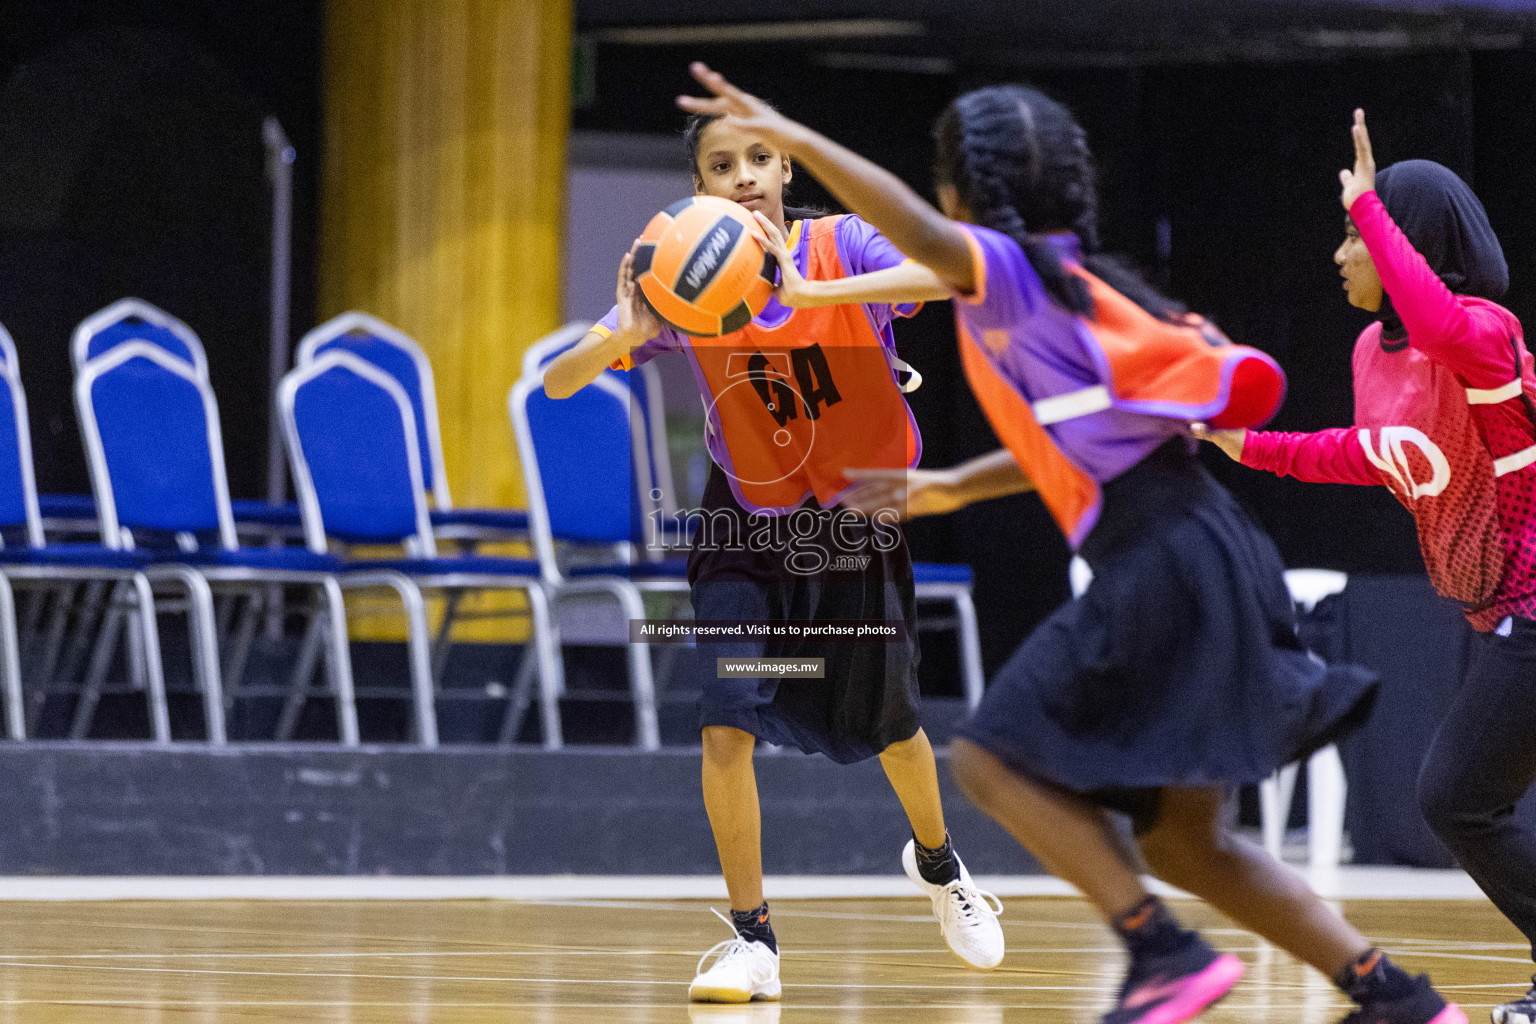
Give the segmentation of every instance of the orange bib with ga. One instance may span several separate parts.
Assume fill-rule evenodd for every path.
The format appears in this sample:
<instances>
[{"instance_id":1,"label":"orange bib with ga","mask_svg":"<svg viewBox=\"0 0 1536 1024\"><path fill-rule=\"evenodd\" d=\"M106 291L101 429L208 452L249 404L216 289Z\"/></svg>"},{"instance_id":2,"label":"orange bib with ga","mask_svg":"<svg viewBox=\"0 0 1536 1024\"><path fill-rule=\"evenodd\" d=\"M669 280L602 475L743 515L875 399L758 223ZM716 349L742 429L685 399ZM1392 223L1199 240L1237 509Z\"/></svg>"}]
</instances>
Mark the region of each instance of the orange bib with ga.
<instances>
[{"instance_id":1,"label":"orange bib with ga","mask_svg":"<svg viewBox=\"0 0 1536 1024\"><path fill-rule=\"evenodd\" d=\"M705 399L708 427L723 444L716 447L736 498L747 511L772 515L790 512L813 495L822 507L832 507L852 483L843 475L844 468L913 468L920 459L920 436L895 376L890 349L863 304L794 309L774 327L754 321L739 331L717 338L689 337L684 341ZM807 232L805 279L834 280L846 276L836 245L837 216L801 222Z\"/></svg>"}]
</instances>

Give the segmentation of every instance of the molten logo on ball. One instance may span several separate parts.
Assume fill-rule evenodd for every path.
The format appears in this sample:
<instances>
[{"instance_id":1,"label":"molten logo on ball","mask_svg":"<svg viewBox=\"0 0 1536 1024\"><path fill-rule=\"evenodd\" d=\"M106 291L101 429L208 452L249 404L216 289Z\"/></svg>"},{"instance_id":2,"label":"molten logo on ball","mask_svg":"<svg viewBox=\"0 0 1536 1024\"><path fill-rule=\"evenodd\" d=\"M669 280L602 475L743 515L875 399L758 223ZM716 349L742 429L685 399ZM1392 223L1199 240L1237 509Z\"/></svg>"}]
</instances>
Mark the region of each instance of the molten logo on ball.
<instances>
[{"instance_id":1,"label":"molten logo on ball","mask_svg":"<svg viewBox=\"0 0 1536 1024\"><path fill-rule=\"evenodd\" d=\"M689 262L684 277L686 289L678 289L679 297L693 299L713 277L722 256L741 234L741 227L736 221L728 220L723 222L701 245Z\"/></svg>"},{"instance_id":2,"label":"molten logo on ball","mask_svg":"<svg viewBox=\"0 0 1536 1024\"><path fill-rule=\"evenodd\" d=\"M694 336L713 337L739 330L768 304L777 274L776 260L763 249L750 213L738 204L718 197L698 196L674 203L652 219L641 236L632 271L644 297L658 316L679 331Z\"/></svg>"}]
</instances>

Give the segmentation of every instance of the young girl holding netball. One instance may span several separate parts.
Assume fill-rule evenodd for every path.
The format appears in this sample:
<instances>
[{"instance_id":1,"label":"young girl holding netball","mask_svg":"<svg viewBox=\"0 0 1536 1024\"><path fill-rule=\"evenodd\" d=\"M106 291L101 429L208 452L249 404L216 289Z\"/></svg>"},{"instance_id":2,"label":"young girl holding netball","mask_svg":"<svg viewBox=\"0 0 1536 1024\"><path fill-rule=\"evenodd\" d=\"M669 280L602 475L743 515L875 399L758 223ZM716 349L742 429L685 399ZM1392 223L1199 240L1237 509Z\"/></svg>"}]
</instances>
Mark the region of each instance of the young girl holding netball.
<instances>
[{"instance_id":1,"label":"young girl holding netball","mask_svg":"<svg viewBox=\"0 0 1536 1024\"><path fill-rule=\"evenodd\" d=\"M1129 812L1142 856L1151 870L1323 971L1359 1004L1351 1024L1465 1024L1422 977L1410 978L1325 905L1294 875L1225 827L1219 814L1227 787L1256 781L1334 738L1367 708L1373 683L1357 672L1327 669L1299 647L1278 553L1193 457L1182 416L1230 424L1261 421L1279 403L1278 370L1262 354L1232 346L1126 273L1093 258L1095 190L1085 135L1064 107L1019 86L984 89L960 97L941 119L937 131L940 214L891 174L778 113L698 64L694 74L715 99L680 98L686 110L734 115L822 181L839 199L953 287L963 358L974 392L1017 463L1009 468L993 456L944 473L877 470L855 502L870 510L905 501L910 511L941 510L1032 484L1096 573L1089 591L1037 627L997 677L952 748L952 767L965 790L1052 871L1081 889L1120 934L1131 956L1126 981L1106 1024L1175 1024L1195 1016L1235 985L1243 965L1213 950L1148 890L1105 809Z\"/></svg>"},{"instance_id":2,"label":"young girl holding netball","mask_svg":"<svg viewBox=\"0 0 1536 1024\"><path fill-rule=\"evenodd\" d=\"M1498 908L1536 945L1536 834L1514 811L1536 778L1536 543L1536 378L1517 318L1495 302L1509 286L1505 258L1477 197L1451 170L1430 161L1410 160L1376 171L1363 114L1357 110L1352 131L1356 153L1354 170L1341 172L1347 236L1335 254L1351 304L1381 315L1358 336L1353 355L1356 426L1309 433L1211 431L1209 438L1245 465L1308 481L1385 485L1415 517L1426 567L1439 593L1461 601L1478 637L1467 676L1428 753L1419 781L1419 803L1427 822ZM1529 1024L1536 1019L1535 987L1526 997L1493 1009L1494 1024Z\"/></svg>"},{"instance_id":3,"label":"young girl holding netball","mask_svg":"<svg viewBox=\"0 0 1536 1024\"><path fill-rule=\"evenodd\" d=\"M551 397L568 397L611 365L626 369L669 349L686 352L705 396L711 468L688 568L696 621L898 620L906 634L895 643L699 642L704 798L730 896L735 937L710 951L721 955L690 986L692 1000L734 1002L780 995L777 944L762 891L760 817L752 758L755 740L794 746L847 764L877 755L912 825L913 839L903 851L904 869L929 895L949 947L974 968L994 968L1005 952L994 899L973 886L946 833L932 748L918 723L913 568L900 528L836 508L851 483L840 472L848 464L916 465L921 443L896 378L891 321L948 292L930 270L907 261L884 237L855 216L786 218L783 192L793 173L787 156L771 141L730 119L711 115L692 118L684 135L698 193L734 200L754 213L780 265L779 294L801 309L773 301L744 328L720 338L688 337L658 321L632 279L633 251L620 265L616 307L591 333L547 368L544 388ZM717 678L717 658L824 658L824 679ZM865 561L862 571L834 571L832 559L843 552Z\"/></svg>"}]
</instances>

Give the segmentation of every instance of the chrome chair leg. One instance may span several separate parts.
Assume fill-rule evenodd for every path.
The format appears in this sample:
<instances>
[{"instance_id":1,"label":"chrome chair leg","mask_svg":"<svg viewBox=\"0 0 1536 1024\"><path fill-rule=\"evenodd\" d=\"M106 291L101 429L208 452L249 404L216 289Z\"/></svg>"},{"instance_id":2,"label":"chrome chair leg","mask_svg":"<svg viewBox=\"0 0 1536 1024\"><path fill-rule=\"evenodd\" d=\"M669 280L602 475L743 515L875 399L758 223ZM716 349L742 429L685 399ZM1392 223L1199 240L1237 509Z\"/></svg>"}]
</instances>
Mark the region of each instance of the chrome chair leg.
<instances>
[{"instance_id":1,"label":"chrome chair leg","mask_svg":"<svg viewBox=\"0 0 1536 1024\"><path fill-rule=\"evenodd\" d=\"M168 708L155 605L150 581L140 572L133 577L132 584L137 600L137 614L139 629L143 639L144 664L154 740L160 744L170 744L171 736Z\"/></svg>"},{"instance_id":2,"label":"chrome chair leg","mask_svg":"<svg viewBox=\"0 0 1536 1024\"><path fill-rule=\"evenodd\" d=\"M394 590L401 600L407 620L407 650L415 713L415 731L418 744L423 748L432 749L438 747L438 734L435 710L435 688L431 670L431 636L426 619L425 602L417 582L402 574L393 572L363 572L340 577L339 584L344 589L373 588L385 587Z\"/></svg>"},{"instance_id":3,"label":"chrome chair leg","mask_svg":"<svg viewBox=\"0 0 1536 1024\"><path fill-rule=\"evenodd\" d=\"M87 737L111 663L122 635L127 613L115 606L127 602L128 582L113 584L113 598L101 617L101 627L97 635L76 704L69 732L69 739L79 740ZM127 659L131 662L136 652L130 648ZM151 724L153 729L154 716L151 708ZM133 626L129 622L127 631L132 632Z\"/></svg>"},{"instance_id":4,"label":"chrome chair leg","mask_svg":"<svg viewBox=\"0 0 1536 1024\"><path fill-rule=\"evenodd\" d=\"M291 740L308 693L321 650L323 618L318 609L310 613L309 621L303 636L275 731L275 739L284 742Z\"/></svg>"},{"instance_id":5,"label":"chrome chair leg","mask_svg":"<svg viewBox=\"0 0 1536 1024\"><path fill-rule=\"evenodd\" d=\"M326 640L329 647L326 667L331 689L335 696L341 743L345 746L358 746L360 737L344 600L340 585L335 578L327 578L322 586L327 615L326 626Z\"/></svg>"},{"instance_id":6,"label":"chrome chair leg","mask_svg":"<svg viewBox=\"0 0 1536 1024\"><path fill-rule=\"evenodd\" d=\"M526 662L530 660L536 664L540 691L541 717L545 749L555 750L563 747L563 731L558 697L564 692L563 662L557 629L551 614L548 598L542 587L532 585L526 590L531 615L533 658L524 657Z\"/></svg>"},{"instance_id":7,"label":"chrome chair leg","mask_svg":"<svg viewBox=\"0 0 1536 1024\"><path fill-rule=\"evenodd\" d=\"M4 709L7 737L14 741L24 740L25 733L18 633L14 592L7 578L0 574L0 686L4 693Z\"/></svg>"}]
</instances>

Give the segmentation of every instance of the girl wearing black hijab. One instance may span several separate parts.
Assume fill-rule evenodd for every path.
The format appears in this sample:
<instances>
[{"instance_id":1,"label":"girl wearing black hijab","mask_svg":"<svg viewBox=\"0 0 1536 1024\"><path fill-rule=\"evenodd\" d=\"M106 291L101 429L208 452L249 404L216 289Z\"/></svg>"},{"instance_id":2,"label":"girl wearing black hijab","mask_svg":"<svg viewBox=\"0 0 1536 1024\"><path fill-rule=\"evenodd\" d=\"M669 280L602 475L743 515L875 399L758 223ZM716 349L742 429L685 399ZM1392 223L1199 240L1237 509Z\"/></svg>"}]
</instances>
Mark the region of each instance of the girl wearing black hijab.
<instances>
[{"instance_id":1,"label":"girl wearing black hijab","mask_svg":"<svg viewBox=\"0 0 1536 1024\"><path fill-rule=\"evenodd\" d=\"M1428 823L1499 909L1536 945L1536 833L1514 815L1515 805L1536 780L1536 405L1536 376L1518 319L1494 301L1508 288L1508 267L1479 200L1453 172L1431 161L1407 160L1376 172L1362 111L1354 112L1355 168L1340 172L1347 238L1335 254L1350 302L1381 316L1360 334L1353 356L1356 426L1309 433L1197 430L1243 464L1308 481L1387 485L1415 517L1426 567L1438 592L1461 601L1478 637L1464 684L1431 747L1419 779L1418 801ZM1535 986L1524 998L1493 1008L1493 1024L1536 1023Z\"/></svg>"}]
</instances>

